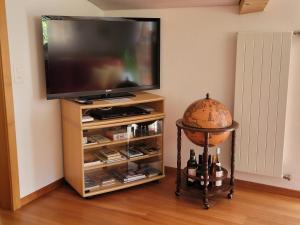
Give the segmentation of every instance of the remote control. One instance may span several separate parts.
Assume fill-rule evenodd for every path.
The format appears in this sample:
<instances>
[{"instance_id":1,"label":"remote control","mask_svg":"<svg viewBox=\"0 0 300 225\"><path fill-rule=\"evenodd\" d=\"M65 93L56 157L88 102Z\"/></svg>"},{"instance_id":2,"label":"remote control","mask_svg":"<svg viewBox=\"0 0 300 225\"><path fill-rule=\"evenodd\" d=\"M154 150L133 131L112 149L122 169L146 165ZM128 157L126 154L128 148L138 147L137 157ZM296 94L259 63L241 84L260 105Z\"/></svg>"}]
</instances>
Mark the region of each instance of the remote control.
<instances>
[{"instance_id":1,"label":"remote control","mask_svg":"<svg viewBox=\"0 0 300 225\"><path fill-rule=\"evenodd\" d=\"M94 121L94 118L91 116L82 116L82 123L90 122Z\"/></svg>"},{"instance_id":2,"label":"remote control","mask_svg":"<svg viewBox=\"0 0 300 225\"><path fill-rule=\"evenodd\" d=\"M80 99L75 99L74 101L81 104L93 104L93 101L92 100Z\"/></svg>"}]
</instances>

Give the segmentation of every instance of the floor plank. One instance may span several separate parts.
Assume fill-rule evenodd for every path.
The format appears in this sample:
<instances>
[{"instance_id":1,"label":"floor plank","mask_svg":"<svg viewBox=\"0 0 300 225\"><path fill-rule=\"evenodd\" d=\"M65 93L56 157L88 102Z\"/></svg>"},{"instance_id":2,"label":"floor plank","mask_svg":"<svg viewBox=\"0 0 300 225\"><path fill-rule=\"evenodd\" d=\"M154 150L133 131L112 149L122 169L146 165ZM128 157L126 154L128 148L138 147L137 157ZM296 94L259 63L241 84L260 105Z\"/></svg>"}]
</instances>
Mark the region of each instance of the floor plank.
<instances>
[{"instance_id":1,"label":"floor plank","mask_svg":"<svg viewBox=\"0 0 300 225\"><path fill-rule=\"evenodd\" d=\"M97 225L101 224L106 225L154 225L158 224L165 225L254 225L300 225L300 198L295 198L253 190L243 187L237 189L233 200L228 200L224 196L220 198L212 199L212 208L209 210L202 209L201 199L192 196L184 195L179 198L175 197L174 193L175 185L175 174L169 171L166 178L159 183L156 182L137 187L102 195L89 199L83 199L67 185L61 187L15 212L3 211L0 210L0 225L93 225Z\"/></svg>"}]
</instances>

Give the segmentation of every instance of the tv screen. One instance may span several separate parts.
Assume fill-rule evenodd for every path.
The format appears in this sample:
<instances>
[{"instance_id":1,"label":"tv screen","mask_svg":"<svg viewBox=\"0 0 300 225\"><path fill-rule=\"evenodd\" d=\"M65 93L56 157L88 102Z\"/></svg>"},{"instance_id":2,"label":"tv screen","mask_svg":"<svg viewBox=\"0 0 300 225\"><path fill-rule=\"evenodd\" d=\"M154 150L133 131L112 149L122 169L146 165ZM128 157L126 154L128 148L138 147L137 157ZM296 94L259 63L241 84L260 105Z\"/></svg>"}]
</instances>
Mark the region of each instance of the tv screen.
<instances>
[{"instance_id":1,"label":"tv screen","mask_svg":"<svg viewBox=\"0 0 300 225\"><path fill-rule=\"evenodd\" d=\"M43 44L45 61L46 79L47 99L62 98L70 98L99 95L107 93L116 93L152 89L156 89L160 87L160 19L156 18L101 18L79 17L51 16L42 16Z\"/></svg>"}]
</instances>

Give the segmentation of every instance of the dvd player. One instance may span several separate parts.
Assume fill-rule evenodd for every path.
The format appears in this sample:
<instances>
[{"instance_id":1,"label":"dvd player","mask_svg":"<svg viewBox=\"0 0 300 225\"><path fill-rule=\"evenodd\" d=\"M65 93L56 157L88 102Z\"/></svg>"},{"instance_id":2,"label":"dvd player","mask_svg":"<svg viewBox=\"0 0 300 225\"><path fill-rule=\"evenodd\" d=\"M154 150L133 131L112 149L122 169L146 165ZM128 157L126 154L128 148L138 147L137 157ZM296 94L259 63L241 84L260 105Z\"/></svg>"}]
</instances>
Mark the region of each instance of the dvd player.
<instances>
[{"instance_id":1,"label":"dvd player","mask_svg":"<svg viewBox=\"0 0 300 225\"><path fill-rule=\"evenodd\" d=\"M143 115L150 114L150 112L144 109L134 106L130 106L126 107L117 107L105 108L91 109L93 110L89 111L89 115L99 120L104 120L118 118L133 116Z\"/></svg>"}]
</instances>

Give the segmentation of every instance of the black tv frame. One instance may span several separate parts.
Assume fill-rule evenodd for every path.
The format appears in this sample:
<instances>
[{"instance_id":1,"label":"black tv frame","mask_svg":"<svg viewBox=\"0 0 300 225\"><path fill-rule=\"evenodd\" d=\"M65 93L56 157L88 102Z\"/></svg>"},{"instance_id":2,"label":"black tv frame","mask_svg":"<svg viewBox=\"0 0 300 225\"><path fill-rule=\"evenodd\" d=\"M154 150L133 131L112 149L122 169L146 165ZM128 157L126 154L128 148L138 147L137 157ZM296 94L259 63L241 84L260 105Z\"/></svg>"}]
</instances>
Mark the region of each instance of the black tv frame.
<instances>
[{"instance_id":1,"label":"black tv frame","mask_svg":"<svg viewBox=\"0 0 300 225\"><path fill-rule=\"evenodd\" d=\"M130 96L134 95L127 92L134 92L148 90L160 89L160 39L161 27L160 22L160 18L128 17L92 17L70 16L41 15L41 20L83 20L103 20L116 21L125 20L146 21L157 22L157 33L158 39L155 58L156 60L156 67L154 72L156 84L152 85L147 85L135 87L120 88L103 90L91 91L76 92L60 93L51 94L47 92L47 100L58 99L72 99L76 98L87 99L99 99L108 97L109 98L114 98L114 93L118 97L122 96L122 93L124 93L124 96ZM48 48L43 46L44 52L45 73L46 79L46 90L48 90L47 85L47 75L48 71L47 66L48 66L47 61L47 56ZM43 34L42 37L43 40Z\"/></svg>"}]
</instances>

